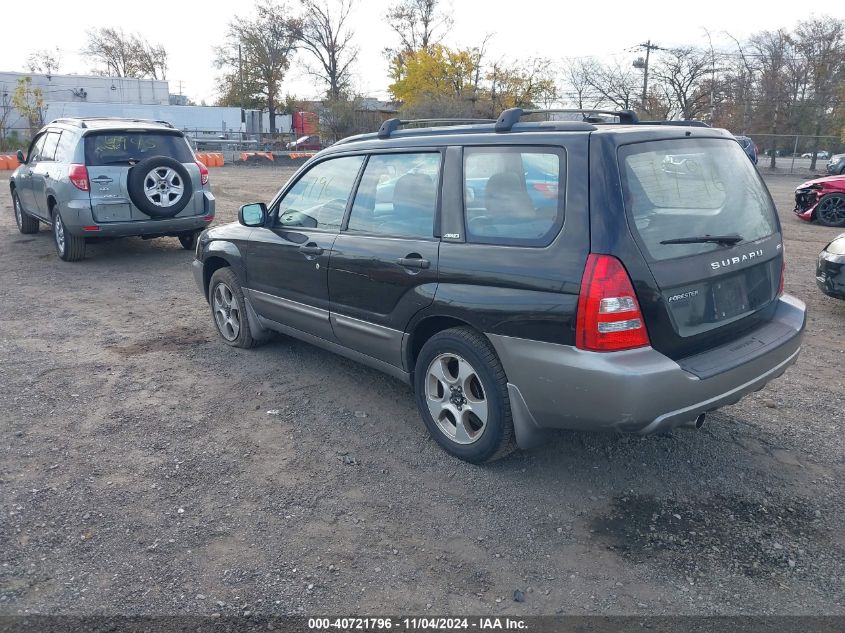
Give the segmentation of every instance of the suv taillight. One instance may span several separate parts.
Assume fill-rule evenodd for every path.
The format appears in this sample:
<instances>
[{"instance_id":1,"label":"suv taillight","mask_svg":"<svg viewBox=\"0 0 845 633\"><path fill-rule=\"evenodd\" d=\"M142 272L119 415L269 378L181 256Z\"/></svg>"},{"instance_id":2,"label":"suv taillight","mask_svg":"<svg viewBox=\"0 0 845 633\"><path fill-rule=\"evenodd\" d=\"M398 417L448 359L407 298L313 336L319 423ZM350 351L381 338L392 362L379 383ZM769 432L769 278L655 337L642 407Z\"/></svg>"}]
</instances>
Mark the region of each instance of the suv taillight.
<instances>
[{"instance_id":1,"label":"suv taillight","mask_svg":"<svg viewBox=\"0 0 845 633\"><path fill-rule=\"evenodd\" d=\"M778 288L777 292L776 297L779 297L784 294L785 274L785 258L782 254L782 263L780 272L780 276Z\"/></svg>"},{"instance_id":2,"label":"suv taillight","mask_svg":"<svg viewBox=\"0 0 845 633\"><path fill-rule=\"evenodd\" d=\"M209 172L205 164L197 159L196 163L200 171L201 185L207 185L209 178Z\"/></svg>"},{"instance_id":3,"label":"suv taillight","mask_svg":"<svg viewBox=\"0 0 845 633\"><path fill-rule=\"evenodd\" d=\"M89 191L90 189L87 168L81 164L71 164L69 167L68 176L69 180L74 186L83 191Z\"/></svg>"},{"instance_id":4,"label":"suv taillight","mask_svg":"<svg viewBox=\"0 0 845 633\"><path fill-rule=\"evenodd\" d=\"M581 284L576 325L576 346L581 349L601 352L622 350L646 346L650 344L643 317L630 278L619 260L609 255L591 254L588 258Z\"/></svg>"}]
</instances>

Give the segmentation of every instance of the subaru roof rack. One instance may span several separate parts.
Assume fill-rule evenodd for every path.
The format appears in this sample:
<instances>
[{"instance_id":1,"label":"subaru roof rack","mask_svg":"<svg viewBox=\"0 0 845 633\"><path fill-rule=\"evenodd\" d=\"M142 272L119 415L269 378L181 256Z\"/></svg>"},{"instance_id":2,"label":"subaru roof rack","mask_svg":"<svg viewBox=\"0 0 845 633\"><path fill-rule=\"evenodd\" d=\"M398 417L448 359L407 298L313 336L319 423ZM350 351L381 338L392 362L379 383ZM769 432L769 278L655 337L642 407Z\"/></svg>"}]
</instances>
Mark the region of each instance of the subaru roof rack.
<instances>
[{"instance_id":1,"label":"subaru roof rack","mask_svg":"<svg viewBox=\"0 0 845 633\"><path fill-rule=\"evenodd\" d=\"M704 121L696 120L648 120L638 122L644 125L663 125L670 126L693 127L712 127Z\"/></svg>"},{"instance_id":2,"label":"subaru roof rack","mask_svg":"<svg viewBox=\"0 0 845 633\"><path fill-rule=\"evenodd\" d=\"M540 114L565 113L583 114L582 121L590 123L600 123L603 121L595 115L611 115L619 118L620 123L627 124L633 124L640 123L635 111L629 110L578 109L559 109L525 110L521 108L511 108L503 111L496 121L495 132L509 132L517 122L524 116Z\"/></svg>"},{"instance_id":3,"label":"subaru roof rack","mask_svg":"<svg viewBox=\"0 0 845 633\"><path fill-rule=\"evenodd\" d=\"M435 123L456 124L491 123L495 120L487 118L444 118L422 119L413 119L405 120L397 118L392 118L384 121L381 126L377 134L378 138L382 139L389 138L392 133L401 127L412 124L426 123L431 124Z\"/></svg>"}]
</instances>

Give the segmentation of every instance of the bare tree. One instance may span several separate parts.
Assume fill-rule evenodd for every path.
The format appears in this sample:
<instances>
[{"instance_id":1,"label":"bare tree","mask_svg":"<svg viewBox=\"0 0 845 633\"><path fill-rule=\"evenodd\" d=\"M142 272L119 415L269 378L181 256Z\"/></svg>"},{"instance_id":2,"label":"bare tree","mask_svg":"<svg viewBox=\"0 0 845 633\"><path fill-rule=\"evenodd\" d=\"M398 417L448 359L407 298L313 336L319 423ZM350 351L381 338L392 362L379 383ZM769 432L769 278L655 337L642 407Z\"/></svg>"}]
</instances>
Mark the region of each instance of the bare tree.
<instances>
[{"instance_id":1,"label":"bare tree","mask_svg":"<svg viewBox=\"0 0 845 633\"><path fill-rule=\"evenodd\" d=\"M229 23L227 44L218 48L215 63L217 67L227 69L221 83L230 87L237 86L242 98L261 98L269 114L271 133L276 133L275 117L280 103L282 82L289 68L292 55L302 37L302 21L293 15L286 3L270 0L260 0L256 5L256 18L237 17Z\"/></svg>"},{"instance_id":2,"label":"bare tree","mask_svg":"<svg viewBox=\"0 0 845 633\"><path fill-rule=\"evenodd\" d=\"M109 76L161 79L166 78L167 62L167 53L162 45L153 45L136 34L125 34L122 29L105 27L87 31L88 41L82 52L102 66L96 71Z\"/></svg>"},{"instance_id":3,"label":"bare tree","mask_svg":"<svg viewBox=\"0 0 845 633\"><path fill-rule=\"evenodd\" d=\"M58 48L52 51L47 49L41 49L31 52L27 59L27 67L31 73L45 75L49 78L57 72L60 66L59 55Z\"/></svg>"},{"instance_id":4,"label":"bare tree","mask_svg":"<svg viewBox=\"0 0 845 633\"><path fill-rule=\"evenodd\" d=\"M440 42L453 23L451 16L440 10L441 0L399 0L388 9L387 20L390 27L400 38L401 49L405 51L414 51L429 47Z\"/></svg>"},{"instance_id":5,"label":"bare tree","mask_svg":"<svg viewBox=\"0 0 845 633\"><path fill-rule=\"evenodd\" d=\"M574 58L566 61L563 66L563 75L566 89L563 94L579 109L598 108L602 103L603 96L597 97L593 85L593 77L597 74L598 64L594 58Z\"/></svg>"},{"instance_id":6,"label":"bare tree","mask_svg":"<svg viewBox=\"0 0 845 633\"><path fill-rule=\"evenodd\" d=\"M712 68L713 60L710 54L690 47L666 51L659 59L654 72L655 78L662 84L664 93L681 119L698 119L710 107L711 87L707 81L709 75L714 82Z\"/></svg>"},{"instance_id":7,"label":"bare tree","mask_svg":"<svg viewBox=\"0 0 845 633\"><path fill-rule=\"evenodd\" d=\"M739 40L729 33L725 34L734 42L737 52L733 59L732 65L729 69L725 84L729 94L729 99L732 105L732 115L728 122L732 129L738 129L743 135L750 129L753 110L752 100L755 95L755 84L759 73L753 57L746 53L746 48Z\"/></svg>"},{"instance_id":8,"label":"bare tree","mask_svg":"<svg viewBox=\"0 0 845 633\"><path fill-rule=\"evenodd\" d=\"M410 54L423 49L428 50L439 43L454 23L451 15L441 10L442 0L398 0L388 8L386 19L389 26L399 37L399 48L385 48L384 52L390 60L390 73L395 81L401 79L404 69L404 59Z\"/></svg>"},{"instance_id":9,"label":"bare tree","mask_svg":"<svg viewBox=\"0 0 845 633\"><path fill-rule=\"evenodd\" d=\"M756 59L759 70L759 106L757 110L757 117L769 121L769 132L772 136L770 167L776 168L777 144L777 136L781 126L785 119L789 93L786 80L788 59L792 54L789 35L781 29L776 31L765 31L755 34L750 41L750 47Z\"/></svg>"},{"instance_id":10,"label":"bare tree","mask_svg":"<svg viewBox=\"0 0 845 633\"><path fill-rule=\"evenodd\" d=\"M13 106L13 93L9 91L9 90L5 84L0 84L0 146L4 146L8 134L9 118L12 112Z\"/></svg>"},{"instance_id":11,"label":"bare tree","mask_svg":"<svg viewBox=\"0 0 845 633\"><path fill-rule=\"evenodd\" d=\"M123 77L129 77L135 75L135 62L134 53L129 37L120 29L108 28L104 27L87 31L88 41L82 52L106 68L98 71L105 75Z\"/></svg>"},{"instance_id":12,"label":"bare tree","mask_svg":"<svg viewBox=\"0 0 845 633\"><path fill-rule=\"evenodd\" d=\"M133 46L136 52L137 58L137 69L139 76L147 77L159 80L165 80L167 75L168 57L167 53L162 45L153 45L145 41L138 38L133 38Z\"/></svg>"},{"instance_id":13,"label":"bare tree","mask_svg":"<svg viewBox=\"0 0 845 633\"><path fill-rule=\"evenodd\" d=\"M351 67L357 57L358 51L353 43L354 33L346 23L355 0L302 0L304 12L300 45L316 59L318 66L312 73L327 84L326 94L330 102L338 101L348 89L350 84Z\"/></svg>"},{"instance_id":14,"label":"bare tree","mask_svg":"<svg viewBox=\"0 0 845 633\"><path fill-rule=\"evenodd\" d=\"M639 77L627 66L622 66L618 61L610 65L596 63L592 68L592 72L589 76L589 84L601 97L603 101L621 109L630 109L632 104L635 103L640 87Z\"/></svg>"},{"instance_id":15,"label":"bare tree","mask_svg":"<svg viewBox=\"0 0 845 633\"><path fill-rule=\"evenodd\" d=\"M805 72L800 75L805 78L810 95L810 104L815 123L812 131L815 138L811 151L812 155L810 169L815 171L821 133L829 114L837 104L837 89L842 92L842 82L845 77L845 22L826 18L815 18L798 23L793 38L796 52L803 58Z\"/></svg>"}]
</instances>

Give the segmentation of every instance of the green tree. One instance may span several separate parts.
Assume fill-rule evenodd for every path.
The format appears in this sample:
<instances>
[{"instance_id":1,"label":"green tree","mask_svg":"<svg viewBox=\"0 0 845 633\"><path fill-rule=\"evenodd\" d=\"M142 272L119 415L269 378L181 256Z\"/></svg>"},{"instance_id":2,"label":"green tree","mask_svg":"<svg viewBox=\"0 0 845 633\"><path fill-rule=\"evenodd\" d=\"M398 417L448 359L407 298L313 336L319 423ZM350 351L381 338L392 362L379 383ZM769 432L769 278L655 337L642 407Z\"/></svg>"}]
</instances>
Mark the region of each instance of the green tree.
<instances>
[{"instance_id":1,"label":"green tree","mask_svg":"<svg viewBox=\"0 0 845 633\"><path fill-rule=\"evenodd\" d=\"M388 87L393 97L409 107L415 107L422 99L440 98L469 99L473 88L476 66L476 59L470 50L452 50L440 44L407 53L401 61L403 68L399 78ZM395 58L394 64L399 63Z\"/></svg>"},{"instance_id":2,"label":"green tree","mask_svg":"<svg viewBox=\"0 0 845 633\"><path fill-rule=\"evenodd\" d=\"M12 98L12 105L22 114L29 124L30 134L34 135L40 127L44 125L45 105L42 91L39 87L32 88L32 79L29 75L19 79L17 83L15 91Z\"/></svg>"},{"instance_id":3,"label":"green tree","mask_svg":"<svg viewBox=\"0 0 845 633\"><path fill-rule=\"evenodd\" d=\"M261 102L269 114L271 133L276 133L275 119L280 102L282 82L290 66L292 55L300 41L302 32L302 21L294 15L286 4L269 0L259 0L255 7L255 18L238 17L229 23L227 43L217 49L215 65L224 71L221 81L221 99L240 98L240 105L246 106L251 102Z\"/></svg>"},{"instance_id":4,"label":"green tree","mask_svg":"<svg viewBox=\"0 0 845 633\"><path fill-rule=\"evenodd\" d=\"M542 58L534 58L511 65L496 63L488 76L490 83L490 99L492 106L491 116L497 115L500 110L514 107L527 108L543 107L550 108L558 99L558 90L555 82L553 66L550 60Z\"/></svg>"}]
</instances>

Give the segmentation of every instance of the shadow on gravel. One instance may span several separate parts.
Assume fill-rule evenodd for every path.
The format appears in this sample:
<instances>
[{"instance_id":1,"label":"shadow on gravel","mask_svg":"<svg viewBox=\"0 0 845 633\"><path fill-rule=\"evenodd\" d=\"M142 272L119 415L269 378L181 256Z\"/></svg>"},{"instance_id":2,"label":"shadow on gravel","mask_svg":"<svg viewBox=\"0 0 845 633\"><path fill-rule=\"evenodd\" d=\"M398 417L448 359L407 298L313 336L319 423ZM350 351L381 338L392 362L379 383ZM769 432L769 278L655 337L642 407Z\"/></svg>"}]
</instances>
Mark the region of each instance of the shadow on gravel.
<instances>
[{"instance_id":1,"label":"shadow on gravel","mask_svg":"<svg viewBox=\"0 0 845 633\"><path fill-rule=\"evenodd\" d=\"M123 356L135 356L148 353L174 351L181 348L192 348L197 345L208 343L211 339L206 335L199 333L194 329L184 326L180 326L155 337L125 346L112 346L108 348Z\"/></svg>"},{"instance_id":2,"label":"shadow on gravel","mask_svg":"<svg viewBox=\"0 0 845 633\"><path fill-rule=\"evenodd\" d=\"M843 552L827 539L821 524L821 513L808 499L792 498L788 504L754 500L741 496L719 494L687 502L646 495L631 494L613 497L610 512L592 519L591 526L609 549L638 564L659 557L692 580L698 575L718 567L727 570L732 574L781 583L792 579L834 577L843 572L831 574L831 562L842 568Z\"/></svg>"}]
</instances>

